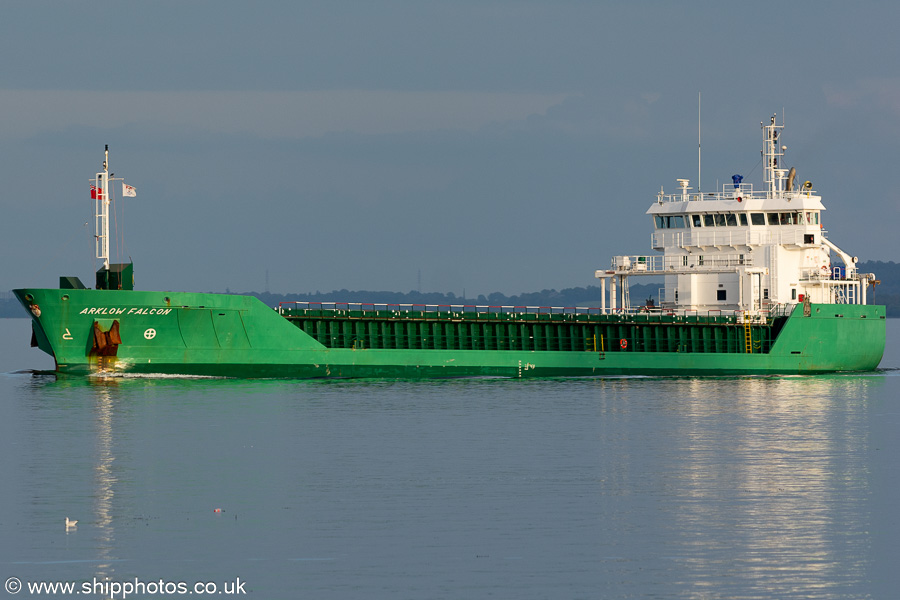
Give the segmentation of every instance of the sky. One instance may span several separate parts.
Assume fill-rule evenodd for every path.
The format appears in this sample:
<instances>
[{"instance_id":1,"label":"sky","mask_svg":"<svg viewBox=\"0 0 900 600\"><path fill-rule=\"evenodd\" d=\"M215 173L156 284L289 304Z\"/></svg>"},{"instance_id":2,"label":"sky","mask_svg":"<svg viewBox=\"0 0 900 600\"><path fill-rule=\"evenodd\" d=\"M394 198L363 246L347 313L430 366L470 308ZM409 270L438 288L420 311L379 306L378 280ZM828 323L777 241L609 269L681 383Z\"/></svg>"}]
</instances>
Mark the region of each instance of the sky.
<instances>
[{"instance_id":1,"label":"sky","mask_svg":"<svg viewBox=\"0 0 900 600\"><path fill-rule=\"evenodd\" d=\"M785 118L786 165L796 167L799 181L811 180L827 209L823 220L830 239L861 260L900 260L896 233L900 204L892 179L900 153L900 2L703 2L539 0L402 0L77 2L32 0L2 3L0 17L0 170L4 181L0 222L0 289L57 286L59 275L76 275L89 284L96 269L89 181L101 167L104 145L110 146L110 170L137 189L137 198L117 198L112 262L133 260L138 289L289 293L340 290L451 292L472 297L497 291L508 294L594 285L593 273L616 255L650 253L651 222L645 214L661 187L673 193L678 177L698 181L698 124L701 142L700 188L712 192L737 174L762 187L760 121Z\"/></svg>"}]
</instances>

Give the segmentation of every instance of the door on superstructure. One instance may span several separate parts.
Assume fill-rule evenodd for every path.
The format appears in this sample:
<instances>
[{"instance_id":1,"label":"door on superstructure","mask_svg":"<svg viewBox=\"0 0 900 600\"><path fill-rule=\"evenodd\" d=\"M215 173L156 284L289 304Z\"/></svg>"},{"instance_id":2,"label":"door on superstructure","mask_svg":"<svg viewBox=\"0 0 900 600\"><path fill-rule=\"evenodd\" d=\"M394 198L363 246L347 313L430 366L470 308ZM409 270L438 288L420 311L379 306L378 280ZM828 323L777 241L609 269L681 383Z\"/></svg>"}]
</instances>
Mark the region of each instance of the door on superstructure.
<instances>
[{"instance_id":1,"label":"door on superstructure","mask_svg":"<svg viewBox=\"0 0 900 600\"><path fill-rule=\"evenodd\" d=\"M762 301L761 290L761 273L751 273L751 289L752 311L756 312L760 310Z\"/></svg>"}]
</instances>

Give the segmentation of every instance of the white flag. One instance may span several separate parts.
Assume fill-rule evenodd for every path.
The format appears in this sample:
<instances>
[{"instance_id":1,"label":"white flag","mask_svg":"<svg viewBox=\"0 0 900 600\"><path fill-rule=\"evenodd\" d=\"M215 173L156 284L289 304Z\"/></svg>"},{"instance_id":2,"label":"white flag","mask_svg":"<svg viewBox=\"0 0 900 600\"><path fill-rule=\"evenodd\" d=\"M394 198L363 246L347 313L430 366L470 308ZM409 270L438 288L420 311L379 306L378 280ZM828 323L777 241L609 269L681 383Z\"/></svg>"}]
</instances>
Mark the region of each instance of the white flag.
<instances>
[{"instance_id":1,"label":"white flag","mask_svg":"<svg viewBox=\"0 0 900 600\"><path fill-rule=\"evenodd\" d=\"M123 197L136 197L136 188L132 186L128 185L123 182L123 191L122 193Z\"/></svg>"}]
</instances>

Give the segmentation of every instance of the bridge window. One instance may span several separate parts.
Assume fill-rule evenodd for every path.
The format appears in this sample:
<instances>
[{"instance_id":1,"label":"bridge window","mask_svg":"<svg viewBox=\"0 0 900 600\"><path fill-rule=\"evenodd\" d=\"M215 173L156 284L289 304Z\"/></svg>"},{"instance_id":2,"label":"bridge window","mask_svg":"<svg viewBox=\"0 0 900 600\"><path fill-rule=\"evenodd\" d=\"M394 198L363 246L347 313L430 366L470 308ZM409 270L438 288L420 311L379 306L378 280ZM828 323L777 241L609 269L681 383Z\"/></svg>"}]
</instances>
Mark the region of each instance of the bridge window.
<instances>
[{"instance_id":1,"label":"bridge window","mask_svg":"<svg viewBox=\"0 0 900 600\"><path fill-rule=\"evenodd\" d=\"M803 223L802 212L787 212L785 213L780 213L780 221L782 225L799 225Z\"/></svg>"},{"instance_id":2,"label":"bridge window","mask_svg":"<svg viewBox=\"0 0 900 600\"><path fill-rule=\"evenodd\" d=\"M701 227L702 225L702 215L698 214L695 214L691 215L693 226L694 227Z\"/></svg>"},{"instance_id":3,"label":"bridge window","mask_svg":"<svg viewBox=\"0 0 900 600\"><path fill-rule=\"evenodd\" d=\"M719 227L721 227L725 226L725 215L721 214L716 214L714 215L715 219L715 225Z\"/></svg>"},{"instance_id":4,"label":"bridge window","mask_svg":"<svg viewBox=\"0 0 900 600\"><path fill-rule=\"evenodd\" d=\"M709 214L705 214L704 216L703 214L704 224L706 227L710 227L714 226L714 219L713 215Z\"/></svg>"},{"instance_id":5,"label":"bridge window","mask_svg":"<svg viewBox=\"0 0 900 600\"><path fill-rule=\"evenodd\" d=\"M751 213L751 225L765 225L765 213Z\"/></svg>"},{"instance_id":6,"label":"bridge window","mask_svg":"<svg viewBox=\"0 0 900 600\"><path fill-rule=\"evenodd\" d=\"M745 213L740 213L739 216L740 225L742 226L746 226L748 225L747 216Z\"/></svg>"},{"instance_id":7,"label":"bridge window","mask_svg":"<svg viewBox=\"0 0 900 600\"><path fill-rule=\"evenodd\" d=\"M683 215L670 216L656 215L654 218L655 224L657 229L680 228L685 228L685 220Z\"/></svg>"},{"instance_id":8,"label":"bridge window","mask_svg":"<svg viewBox=\"0 0 900 600\"><path fill-rule=\"evenodd\" d=\"M725 215L726 221L726 225L729 226L737 226L737 219L735 214L733 213L729 213Z\"/></svg>"},{"instance_id":9,"label":"bridge window","mask_svg":"<svg viewBox=\"0 0 900 600\"><path fill-rule=\"evenodd\" d=\"M779 214L777 213L767 213L768 217L768 224L771 225L778 225L779 223Z\"/></svg>"}]
</instances>

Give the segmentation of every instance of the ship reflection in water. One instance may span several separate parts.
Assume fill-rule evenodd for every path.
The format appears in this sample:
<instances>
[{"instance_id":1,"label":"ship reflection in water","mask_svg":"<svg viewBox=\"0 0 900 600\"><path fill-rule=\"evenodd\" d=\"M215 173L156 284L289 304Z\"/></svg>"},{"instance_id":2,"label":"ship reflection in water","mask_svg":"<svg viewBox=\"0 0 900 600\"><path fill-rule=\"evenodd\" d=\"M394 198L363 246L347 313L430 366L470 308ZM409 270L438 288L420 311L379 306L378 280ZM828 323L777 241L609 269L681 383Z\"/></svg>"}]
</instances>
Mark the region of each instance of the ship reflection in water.
<instances>
[{"instance_id":1,"label":"ship reflection in water","mask_svg":"<svg viewBox=\"0 0 900 600\"><path fill-rule=\"evenodd\" d=\"M666 477L665 492L672 496L669 508L680 541L674 558L684 578L724 596L751 588L764 595L783 590L784 578L789 578L796 589L824 591L835 585L839 589L862 574L857 572L869 550L870 516L864 505L871 492L867 462L872 450L866 432L866 403L873 388L883 388L883 377L828 376L811 378L748 378L740 382L700 380L685 382L686 401L678 405L684 412L673 440L679 443L675 472ZM710 387L721 387L719 401L710 403ZM723 570L730 573L723 583Z\"/></svg>"},{"instance_id":2,"label":"ship reflection in water","mask_svg":"<svg viewBox=\"0 0 900 600\"><path fill-rule=\"evenodd\" d=\"M115 579L113 564L115 558L115 536L113 516L113 504L115 496L115 489L118 479L114 473L114 461L113 446L115 429L114 414L114 396L110 388L115 388L117 384L116 380L92 378L90 381L95 392L95 417L96 439L94 477L96 489L94 497L94 514L98 548L98 562L96 574L96 581L106 581Z\"/></svg>"}]
</instances>

